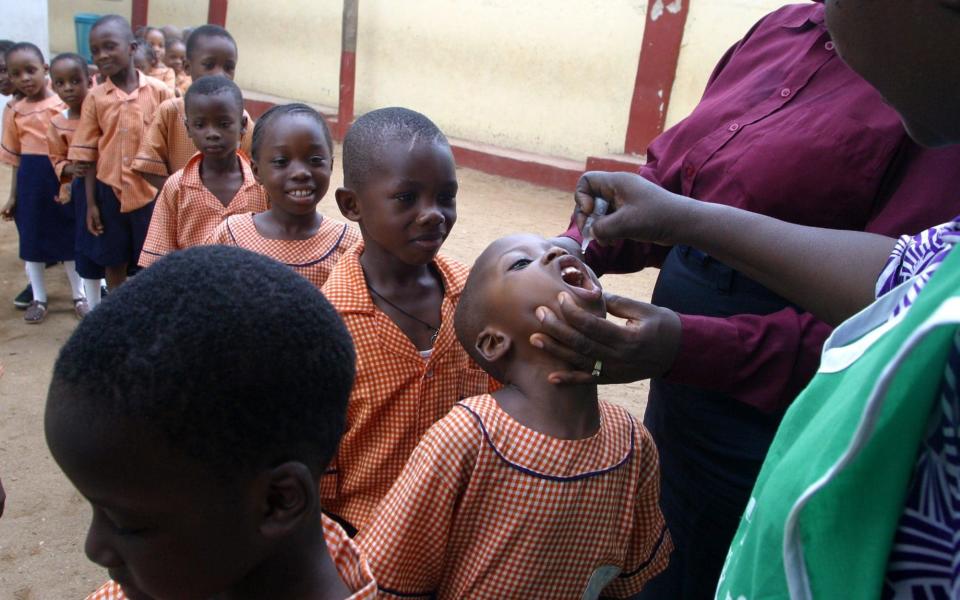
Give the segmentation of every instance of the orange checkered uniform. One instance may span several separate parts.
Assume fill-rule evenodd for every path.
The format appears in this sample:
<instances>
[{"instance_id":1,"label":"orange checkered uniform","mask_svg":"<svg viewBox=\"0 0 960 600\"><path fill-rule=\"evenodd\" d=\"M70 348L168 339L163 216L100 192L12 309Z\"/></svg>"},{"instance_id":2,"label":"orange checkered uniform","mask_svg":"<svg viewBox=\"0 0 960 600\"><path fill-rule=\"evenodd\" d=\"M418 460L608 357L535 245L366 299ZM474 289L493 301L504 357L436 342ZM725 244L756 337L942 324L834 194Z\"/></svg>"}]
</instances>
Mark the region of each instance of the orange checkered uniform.
<instances>
[{"instance_id":1,"label":"orange checkered uniform","mask_svg":"<svg viewBox=\"0 0 960 600\"><path fill-rule=\"evenodd\" d=\"M267 192L255 181L247 159L237 155L243 174L243 184L226 207L203 183L200 174L200 168L203 156L198 153L184 168L173 175L166 181L156 203L139 261L140 266L146 267L151 265L163 256L173 251L203 244L228 216L268 210Z\"/></svg>"},{"instance_id":2,"label":"orange checkered uniform","mask_svg":"<svg viewBox=\"0 0 960 600\"><path fill-rule=\"evenodd\" d=\"M160 81L169 88L173 92L176 88L176 75L172 68L170 68L160 63L158 66L153 68L147 75Z\"/></svg>"},{"instance_id":3,"label":"orange checkered uniform","mask_svg":"<svg viewBox=\"0 0 960 600\"><path fill-rule=\"evenodd\" d=\"M65 110L52 117L47 133L48 153L55 172L61 184L60 197L63 201L70 199L70 185L72 178L63 176L64 168L71 163L67 158L70 143L80 119L69 119Z\"/></svg>"},{"instance_id":4,"label":"orange checkered uniform","mask_svg":"<svg viewBox=\"0 0 960 600\"><path fill-rule=\"evenodd\" d=\"M644 583L666 567L672 545L659 505L659 468L656 448L648 432L622 408L601 402L601 427L596 435L580 440L560 440L524 427L502 410L491 395L482 395L459 402L452 411L427 432L365 531L359 533L358 543L367 556L384 596L455 598L570 598L629 597L637 593Z\"/></svg>"},{"instance_id":5,"label":"orange checkered uniform","mask_svg":"<svg viewBox=\"0 0 960 600\"><path fill-rule=\"evenodd\" d=\"M161 104L146 131L132 164L132 169L138 172L161 176L167 176L185 167L187 162L199 151L186 131L184 98L171 99ZM240 143L241 149L249 158L254 122L245 109L243 115L247 118L247 126Z\"/></svg>"},{"instance_id":6,"label":"orange checkered uniform","mask_svg":"<svg viewBox=\"0 0 960 600\"><path fill-rule=\"evenodd\" d=\"M324 535L329 554L343 583L353 593L344 600L373 600L377 595L377 585L366 560L356 545L346 534L338 524L324 516L322 520ZM87 597L87 600L127 600L120 585L113 581L109 581Z\"/></svg>"},{"instance_id":7,"label":"orange checkered uniform","mask_svg":"<svg viewBox=\"0 0 960 600\"><path fill-rule=\"evenodd\" d=\"M304 240L277 240L264 237L257 231L252 213L228 217L207 239L207 244L221 244L235 246L265 255L285 264L307 279L318 288L322 287L339 260L360 237L356 229L346 224L324 217L316 234L311 238Z\"/></svg>"},{"instance_id":8,"label":"orange checkered uniform","mask_svg":"<svg viewBox=\"0 0 960 600\"><path fill-rule=\"evenodd\" d=\"M0 161L13 166L19 166L21 154L36 155L49 155L47 135L51 119L67 108L58 96L54 95L35 103L24 99L9 104L9 112L4 113L6 118L0 143Z\"/></svg>"},{"instance_id":9,"label":"orange checkered uniform","mask_svg":"<svg viewBox=\"0 0 960 600\"><path fill-rule=\"evenodd\" d=\"M175 73L175 85L176 89L179 93L180 97L184 96L192 83L192 79L191 76L185 73L187 72Z\"/></svg>"},{"instance_id":10,"label":"orange checkered uniform","mask_svg":"<svg viewBox=\"0 0 960 600\"><path fill-rule=\"evenodd\" d=\"M122 212L130 212L149 204L156 194L156 189L132 171L131 165L145 130L162 102L172 97L172 91L156 80L138 72L138 87L129 94L118 88L109 78L89 92L83 103L80 120L68 153L68 160L96 162L96 178L105 184L110 185L120 202Z\"/></svg>"},{"instance_id":11,"label":"orange checkered uniform","mask_svg":"<svg viewBox=\"0 0 960 600\"><path fill-rule=\"evenodd\" d=\"M468 267L439 254L434 263L444 281L440 330L431 356L425 360L402 330L374 304L366 285L359 259L363 251L362 241L342 258L322 290L344 321L353 339L357 355L356 378L348 404L347 425L338 453L321 483L321 503L324 508L361 531L378 504L394 483L423 434L449 411L458 400L495 389L496 383L473 363L456 338L453 325L454 312L468 275Z\"/></svg>"}]
</instances>

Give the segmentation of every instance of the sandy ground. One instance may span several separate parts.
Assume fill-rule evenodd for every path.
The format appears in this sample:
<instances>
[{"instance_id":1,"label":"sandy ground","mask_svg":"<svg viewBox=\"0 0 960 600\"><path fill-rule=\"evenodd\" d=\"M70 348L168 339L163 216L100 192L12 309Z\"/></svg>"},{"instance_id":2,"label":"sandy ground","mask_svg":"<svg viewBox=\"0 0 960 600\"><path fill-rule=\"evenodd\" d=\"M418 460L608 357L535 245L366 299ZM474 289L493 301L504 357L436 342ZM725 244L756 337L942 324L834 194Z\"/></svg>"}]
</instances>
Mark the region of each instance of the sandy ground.
<instances>
[{"instance_id":1,"label":"sandy ground","mask_svg":"<svg viewBox=\"0 0 960 600\"><path fill-rule=\"evenodd\" d=\"M42 423L44 400L55 355L76 324L66 278L60 266L46 271L51 309L45 324L28 326L10 302L26 283L22 264L17 258L17 234L13 223L0 223L0 359L6 371L0 380L0 474L8 495L5 514L0 519L0 599L30 600L83 598L105 579L105 571L89 562L83 554L83 540L90 513L89 507L61 473L48 452L43 436ZM572 195L461 168L458 223L445 246L446 253L469 264L491 240L511 232L534 232L548 237L564 229L572 206ZM628 276L604 277L605 288L636 299L648 299L656 275L655 271ZM623 405L639 416L646 403L647 387L645 383L602 387L602 397ZM330 192L319 208L325 215L340 218ZM9 169L0 168L0 198L7 198L10 180ZM340 175L336 173L331 189L340 184Z\"/></svg>"}]
</instances>

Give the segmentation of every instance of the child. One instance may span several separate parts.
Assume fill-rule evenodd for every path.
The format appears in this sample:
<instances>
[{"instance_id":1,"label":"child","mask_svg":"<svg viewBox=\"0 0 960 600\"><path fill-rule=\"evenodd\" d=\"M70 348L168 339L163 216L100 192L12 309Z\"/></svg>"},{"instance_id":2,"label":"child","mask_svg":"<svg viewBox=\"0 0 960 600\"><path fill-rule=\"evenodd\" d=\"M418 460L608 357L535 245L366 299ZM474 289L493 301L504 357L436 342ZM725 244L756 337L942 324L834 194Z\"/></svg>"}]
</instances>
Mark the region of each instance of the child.
<instances>
[{"instance_id":1,"label":"child","mask_svg":"<svg viewBox=\"0 0 960 600\"><path fill-rule=\"evenodd\" d=\"M84 547L89 559L108 569L112 581L90 598L373 598L376 586L363 556L337 525L321 516L317 495L317 482L340 437L355 361L349 335L328 302L313 287L272 260L233 248L200 247L167 257L112 294L80 324L57 358L45 413L45 433L52 456L94 510ZM250 294L251 288L269 289L269 294Z\"/></svg>"},{"instance_id":2,"label":"child","mask_svg":"<svg viewBox=\"0 0 960 600\"><path fill-rule=\"evenodd\" d=\"M45 263L63 261L71 285L73 302L78 316L85 311L82 285L74 267L74 222L73 209L58 203L59 183L50 160L47 142L47 132L52 118L66 108L58 96L48 89L46 77L49 69L40 50L30 42L11 45L4 55L10 78L24 98L12 105L10 119L4 129L0 159L16 169L8 203L2 213L5 219L15 219L19 235L19 255L25 262L33 297L23 317L28 324L40 324L46 319L48 302L44 278Z\"/></svg>"},{"instance_id":3,"label":"child","mask_svg":"<svg viewBox=\"0 0 960 600\"><path fill-rule=\"evenodd\" d=\"M315 209L328 189L333 160L331 135L327 124L319 113L304 104L290 104L273 107L263 114L254 131L252 170L257 182L262 185L269 199L270 209L258 214L250 213L228 217L210 236L208 243L233 245L267 255L289 266L320 289L339 259L359 238L355 230L347 225L321 216Z\"/></svg>"},{"instance_id":4,"label":"child","mask_svg":"<svg viewBox=\"0 0 960 600\"><path fill-rule=\"evenodd\" d=\"M51 163L61 184L59 195L60 202L64 204L71 202L74 212L74 247L76 271L82 279L83 288L86 301L77 304L77 316L82 319L88 311L100 303L101 281L105 274L103 267L95 263L90 257L99 255L99 240L86 229L86 213L87 205L85 185L86 169L67 159L70 144L80 119L82 104L88 92L91 80L86 61L77 54L65 53L57 56L51 63L50 70L53 89L69 109L53 116L47 132L47 141Z\"/></svg>"},{"instance_id":5,"label":"child","mask_svg":"<svg viewBox=\"0 0 960 600\"><path fill-rule=\"evenodd\" d=\"M194 157L184 168L168 178L158 198L139 262L140 266L147 267L169 252L202 244L227 216L267 210L266 192L255 180L247 160L237 154L238 142L246 127L241 90L233 81L223 76L209 76L200 79L190 89L185 99L188 132L201 153Z\"/></svg>"},{"instance_id":6,"label":"child","mask_svg":"<svg viewBox=\"0 0 960 600\"><path fill-rule=\"evenodd\" d=\"M160 189L169 175L183 168L197 150L184 125L185 116L183 99L176 98L162 104L149 126L131 167L150 183ZM186 60L184 64L185 72L195 80L208 75L223 75L233 80L237 62L237 46L231 35L223 28L213 25L204 25L196 29L186 43ZM241 148L249 156L254 121L245 110L243 115L247 120L247 130L241 139Z\"/></svg>"},{"instance_id":7,"label":"child","mask_svg":"<svg viewBox=\"0 0 960 600\"><path fill-rule=\"evenodd\" d=\"M139 37L135 37L136 48L133 57L133 62L136 69L141 72L148 75L153 70L154 66L155 57L145 38Z\"/></svg>"},{"instance_id":8,"label":"child","mask_svg":"<svg viewBox=\"0 0 960 600\"><path fill-rule=\"evenodd\" d=\"M166 38L166 51L164 60L164 64L174 71L175 75L175 86L177 93L177 97L182 96L186 93L192 82L192 78L184 69L184 65L186 53L186 48L185 44L180 38Z\"/></svg>"},{"instance_id":9,"label":"child","mask_svg":"<svg viewBox=\"0 0 960 600\"><path fill-rule=\"evenodd\" d=\"M93 260L105 268L109 287L115 287L125 282L128 265L136 265L148 227L156 189L130 170L130 161L139 146L144 126L153 116L161 102L173 96L164 85L138 72L133 65L133 56L136 46L128 21L117 15L106 15L95 22L90 33L90 50L101 72L108 80L91 90L83 104L81 117L68 154L70 160L96 164L95 174L92 168L85 178L88 208L87 227L94 236L101 236L101 254Z\"/></svg>"},{"instance_id":10,"label":"child","mask_svg":"<svg viewBox=\"0 0 960 600\"><path fill-rule=\"evenodd\" d=\"M149 48L152 52L151 69L147 74L161 81L173 91L176 89L175 72L164 63L165 54L166 50L165 45L165 37L163 33L160 29L153 27L147 27L144 33L144 38Z\"/></svg>"},{"instance_id":11,"label":"child","mask_svg":"<svg viewBox=\"0 0 960 600\"><path fill-rule=\"evenodd\" d=\"M659 470L656 448L648 432L625 409L597 400L597 384L559 387L547 381L547 374L563 364L527 342L540 325L533 312L540 306L572 301L602 318L606 311L599 283L584 263L537 236L510 236L494 242L478 258L465 285L456 314L456 334L471 356L506 387L496 393L465 399L425 434L401 475L358 540L376 573L381 591L385 597L429 596L440 598L567 598L630 597L667 565L671 544L659 506Z\"/></svg>"},{"instance_id":12,"label":"child","mask_svg":"<svg viewBox=\"0 0 960 600\"><path fill-rule=\"evenodd\" d=\"M358 366L346 430L336 461L324 479L321 492L325 508L352 528L362 530L382 497L388 492L424 432L448 412L457 400L490 391L490 378L474 366L455 338L452 317L468 272L467 267L438 253L456 220L457 176L451 149L442 132L424 115L402 108L387 108L367 113L355 122L344 140L344 186L335 193L343 216L359 224L363 240L341 259L322 290L344 319L357 347Z\"/></svg>"}]
</instances>

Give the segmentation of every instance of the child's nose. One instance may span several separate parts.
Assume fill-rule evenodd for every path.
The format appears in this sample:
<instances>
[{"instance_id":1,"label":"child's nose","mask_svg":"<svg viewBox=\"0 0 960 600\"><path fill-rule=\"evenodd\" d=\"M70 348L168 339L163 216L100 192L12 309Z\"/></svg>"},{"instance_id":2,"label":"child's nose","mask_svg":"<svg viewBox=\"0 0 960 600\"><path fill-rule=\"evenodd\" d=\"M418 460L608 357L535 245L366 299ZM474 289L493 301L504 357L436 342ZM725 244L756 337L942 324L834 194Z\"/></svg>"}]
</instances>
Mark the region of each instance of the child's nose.
<instances>
[{"instance_id":1,"label":"child's nose","mask_svg":"<svg viewBox=\"0 0 960 600\"><path fill-rule=\"evenodd\" d=\"M123 561L109 542L110 535L106 528L102 523L102 519L98 518L95 514L88 530L84 546L84 550L87 557L93 562L105 568L115 568L123 565Z\"/></svg>"},{"instance_id":2,"label":"child's nose","mask_svg":"<svg viewBox=\"0 0 960 600\"><path fill-rule=\"evenodd\" d=\"M542 260L544 264L548 264L554 260L558 258L567 254L565 250L559 247L553 247L543 255Z\"/></svg>"}]
</instances>

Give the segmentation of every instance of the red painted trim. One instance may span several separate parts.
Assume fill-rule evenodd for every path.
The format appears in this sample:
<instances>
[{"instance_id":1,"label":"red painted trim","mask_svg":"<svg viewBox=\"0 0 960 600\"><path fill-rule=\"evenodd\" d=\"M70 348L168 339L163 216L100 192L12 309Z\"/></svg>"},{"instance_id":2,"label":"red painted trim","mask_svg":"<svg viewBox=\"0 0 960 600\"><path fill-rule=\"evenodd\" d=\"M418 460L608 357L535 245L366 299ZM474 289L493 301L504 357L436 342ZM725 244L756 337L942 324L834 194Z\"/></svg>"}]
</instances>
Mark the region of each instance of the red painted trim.
<instances>
[{"instance_id":1,"label":"red painted trim","mask_svg":"<svg viewBox=\"0 0 960 600\"><path fill-rule=\"evenodd\" d=\"M471 168L499 176L517 179L543 186L569 191L573 189L580 176L584 171L584 163L572 160L546 156L454 139L449 139L458 166Z\"/></svg>"},{"instance_id":2,"label":"red painted trim","mask_svg":"<svg viewBox=\"0 0 960 600\"><path fill-rule=\"evenodd\" d=\"M149 0L132 0L131 17L131 26L134 31L148 24Z\"/></svg>"},{"instance_id":3,"label":"red painted trim","mask_svg":"<svg viewBox=\"0 0 960 600\"><path fill-rule=\"evenodd\" d=\"M647 14L624 147L627 153L645 154L649 143L663 131L678 62L683 34L687 18L690 0L650 0Z\"/></svg>"},{"instance_id":4,"label":"red painted trim","mask_svg":"<svg viewBox=\"0 0 960 600\"><path fill-rule=\"evenodd\" d=\"M623 154L617 155L591 156L586 159L586 171L626 172L637 173L642 165L646 162L644 158L636 155L630 155Z\"/></svg>"},{"instance_id":5,"label":"red painted trim","mask_svg":"<svg viewBox=\"0 0 960 600\"><path fill-rule=\"evenodd\" d=\"M342 140L353 121L354 114L356 64L356 52L343 51L341 55L338 111L337 120L338 125L335 130L337 140Z\"/></svg>"},{"instance_id":6,"label":"red painted trim","mask_svg":"<svg viewBox=\"0 0 960 600\"><path fill-rule=\"evenodd\" d=\"M222 27L226 27L227 10L228 0L209 0L208 9L208 15L207 20L208 24L214 24Z\"/></svg>"}]
</instances>

